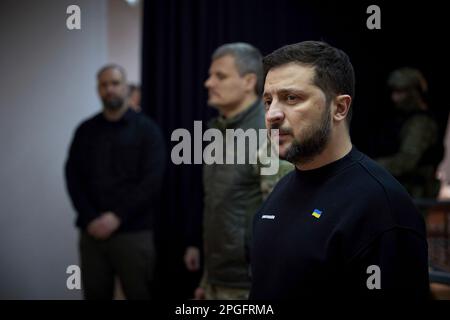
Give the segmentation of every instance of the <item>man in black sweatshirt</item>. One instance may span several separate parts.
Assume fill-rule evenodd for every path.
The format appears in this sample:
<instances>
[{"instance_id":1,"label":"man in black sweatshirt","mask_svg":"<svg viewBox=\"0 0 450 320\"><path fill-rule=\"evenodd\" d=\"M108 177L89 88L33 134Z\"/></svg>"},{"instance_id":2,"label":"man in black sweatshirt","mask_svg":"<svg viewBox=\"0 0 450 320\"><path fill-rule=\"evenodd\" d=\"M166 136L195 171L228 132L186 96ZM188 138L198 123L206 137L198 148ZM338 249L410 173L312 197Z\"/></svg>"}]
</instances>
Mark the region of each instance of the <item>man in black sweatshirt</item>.
<instances>
[{"instance_id":1,"label":"man in black sweatshirt","mask_svg":"<svg viewBox=\"0 0 450 320\"><path fill-rule=\"evenodd\" d=\"M251 299L292 299L305 298L313 300L325 298L397 298L427 299L429 292L427 245L424 221L404 188L386 171L352 145L349 133L352 100L354 96L354 71L347 55L342 51L322 42L308 41L280 48L264 58L265 75L264 101L266 112L266 127L279 130L271 136L279 139L279 156L295 164L296 169L281 180L255 216L251 256L252 278Z\"/></svg>"},{"instance_id":2,"label":"man in black sweatshirt","mask_svg":"<svg viewBox=\"0 0 450 320\"><path fill-rule=\"evenodd\" d=\"M147 299L151 297L151 285L155 263L155 252L152 228L155 212L158 207L164 171L165 155L163 139L160 129L153 121L129 108L126 100L128 88L124 69L117 65L107 65L97 73L99 95L103 103L103 111L82 123L76 130L70 149L66 165L66 177L67 187L73 204L78 214L76 224L80 231L80 249L82 282L85 299L111 299L113 295L114 276L118 276L127 299Z\"/></svg>"}]
</instances>

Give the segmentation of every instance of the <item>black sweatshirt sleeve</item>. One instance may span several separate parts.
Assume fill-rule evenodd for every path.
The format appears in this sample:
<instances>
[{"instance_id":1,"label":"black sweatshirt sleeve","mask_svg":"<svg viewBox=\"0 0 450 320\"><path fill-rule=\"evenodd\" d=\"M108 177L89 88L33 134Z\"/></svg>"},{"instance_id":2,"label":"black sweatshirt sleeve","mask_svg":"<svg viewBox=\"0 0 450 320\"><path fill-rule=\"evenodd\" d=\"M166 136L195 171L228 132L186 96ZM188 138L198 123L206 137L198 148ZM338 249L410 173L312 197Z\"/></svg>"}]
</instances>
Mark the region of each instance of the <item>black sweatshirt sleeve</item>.
<instances>
[{"instance_id":1,"label":"black sweatshirt sleeve","mask_svg":"<svg viewBox=\"0 0 450 320\"><path fill-rule=\"evenodd\" d=\"M78 214L79 223L81 228L86 228L89 223L100 215L95 209L88 198L86 190L86 182L83 167L83 161L82 157L85 152L83 133L82 127L79 127L76 131L69 150L69 154L66 163L65 168L66 184L72 203Z\"/></svg>"},{"instance_id":2,"label":"black sweatshirt sleeve","mask_svg":"<svg viewBox=\"0 0 450 320\"><path fill-rule=\"evenodd\" d=\"M351 262L348 271L360 275L356 277L348 277L359 283L352 282L350 289L361 292L361 297L376 297L384 299L398 299L421 300L429 299L430 295L428 273L427 243L425 239L410 229L395 227L383 233L365 249L360 252ZM380 281L380 289L368 289L368 282L375 285L374 270L368 270L369 266L375 266L379 267Z\"/></svg>"}]
</instances>

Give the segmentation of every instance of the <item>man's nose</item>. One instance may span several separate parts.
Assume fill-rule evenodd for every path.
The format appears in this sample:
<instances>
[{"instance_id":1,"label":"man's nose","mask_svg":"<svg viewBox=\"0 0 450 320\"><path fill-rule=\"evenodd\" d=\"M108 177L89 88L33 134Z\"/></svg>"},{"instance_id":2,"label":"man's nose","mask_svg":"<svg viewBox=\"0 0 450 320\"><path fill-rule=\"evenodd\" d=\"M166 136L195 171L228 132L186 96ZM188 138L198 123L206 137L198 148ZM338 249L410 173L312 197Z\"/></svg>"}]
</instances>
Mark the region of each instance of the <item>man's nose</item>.
<instances>
[{"instance_id":1,"label":"man's nose","mask_svg":"<svg viewBox=\"0 0 450 320\"><path fill-rule=\"evenodd\" d=\"M106 89L107 93L114 93L115 89L115 86L112 84L110 84L106 86Z\"/></svg>"},{"instance_id":2,"label":"man's nose","mask_svg":"<svg viewBox=\"0 0 450 320\"><path fill-rule=\"evenodd\" d=\"M212 85L213 81L211 77L208 77L205 82L204 85L205 87L209 89Z\"/></svg>"},{"instance_id":3,"label":"man's nose","mask_svg":"<svg viewBox=\"0 0 450 320\"><path fill-rule=\"evenodd\" d=\"M266 113L266 118L267 122L271 123L279 123L283 122L284 118L284 114L282 110L275 105L271 105L269 109Z\"/></svg>"}]
</instances>

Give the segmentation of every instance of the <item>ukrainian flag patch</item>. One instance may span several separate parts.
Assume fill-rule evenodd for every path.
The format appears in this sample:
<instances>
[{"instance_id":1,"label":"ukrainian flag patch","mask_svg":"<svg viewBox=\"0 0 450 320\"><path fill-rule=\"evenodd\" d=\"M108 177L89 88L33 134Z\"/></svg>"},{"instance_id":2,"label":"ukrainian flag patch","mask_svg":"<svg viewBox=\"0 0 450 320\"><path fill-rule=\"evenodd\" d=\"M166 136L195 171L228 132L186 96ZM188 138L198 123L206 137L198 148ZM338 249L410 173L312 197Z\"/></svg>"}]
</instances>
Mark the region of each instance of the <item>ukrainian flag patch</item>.
<instances>
[{"instance_id":1,"label":"ukrainian flag patch","mask_svg":"<svg viewBox=\"0 0 450 320\"><path fill-rule=\"evenodd\" d=\"M312 216L318 219L319 219L322 213L323 212L317 209L314 209L313 214L312 212Z\"/></svg>"}]
</instances>

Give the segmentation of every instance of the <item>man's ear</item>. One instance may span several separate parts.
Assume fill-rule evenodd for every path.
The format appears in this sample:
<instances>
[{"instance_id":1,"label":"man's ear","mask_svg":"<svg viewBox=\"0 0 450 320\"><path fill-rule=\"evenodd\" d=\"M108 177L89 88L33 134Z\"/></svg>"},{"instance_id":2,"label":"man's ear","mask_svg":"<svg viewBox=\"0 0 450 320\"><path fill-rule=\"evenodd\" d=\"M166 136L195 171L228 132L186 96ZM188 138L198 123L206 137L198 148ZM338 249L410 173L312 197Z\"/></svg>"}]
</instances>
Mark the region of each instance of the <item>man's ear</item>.
<instances>
[{"instance_id":1,"label":"man's ear","mask_svg":"<svg viewBox=\"0 0 450 320\"><path fill-rule=\"evenodd\" d=\"M352 99L349 95L339 95L335 97L334 101L335 107L333 111L333 115L332 115L334 120L339 122L345 120L346 118L351 105Z\"/></svg>"},{"instance_id":2,"label":"man's ear","mask_svg":"<svg viewBox=\"0 0 450 320\"><path fill-rule=\"evenodd\" d=\"M257 84L257 78L256 74L252 73L249 73L244 76L245 84L246 89L247 89L250 91L254 91Z\"/></svg>"}]
</instances>

